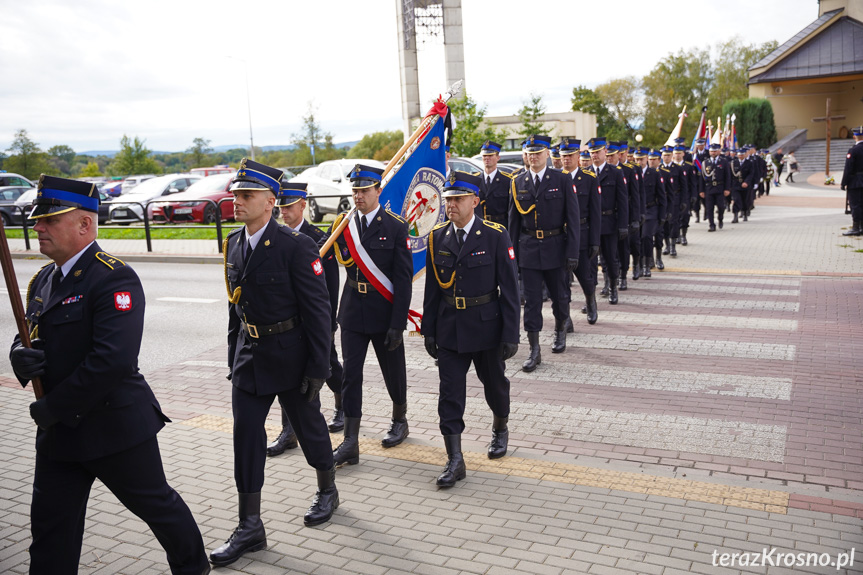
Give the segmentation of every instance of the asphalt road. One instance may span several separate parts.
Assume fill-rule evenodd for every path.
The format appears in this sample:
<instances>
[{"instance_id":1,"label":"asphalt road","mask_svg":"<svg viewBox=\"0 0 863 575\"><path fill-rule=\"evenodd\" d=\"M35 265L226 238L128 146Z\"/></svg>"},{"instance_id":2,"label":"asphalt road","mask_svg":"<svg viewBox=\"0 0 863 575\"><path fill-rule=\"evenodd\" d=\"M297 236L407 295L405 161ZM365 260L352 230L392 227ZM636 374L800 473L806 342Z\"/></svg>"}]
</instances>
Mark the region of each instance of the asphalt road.
<instances>
[{"instance_id":1,"label":"asphalt road","mask_svg":"<svg viewBox=\"0 0 863 575\"><path fill-rule=\"evenodd\" d=\"M131 263L143 282L146 298L145 332L138 365L145 376L163 365L169 365L213 348L226 342L227 316L226 293L222 266L207 264ZM0 339L2 350L0 354L0 375L12 376L7 351L16 332L14 319L4 284L0 290ZM14 260L20 290L25 290L33 274L44 264L44 260Z\"/></svg>"}]
</instances>

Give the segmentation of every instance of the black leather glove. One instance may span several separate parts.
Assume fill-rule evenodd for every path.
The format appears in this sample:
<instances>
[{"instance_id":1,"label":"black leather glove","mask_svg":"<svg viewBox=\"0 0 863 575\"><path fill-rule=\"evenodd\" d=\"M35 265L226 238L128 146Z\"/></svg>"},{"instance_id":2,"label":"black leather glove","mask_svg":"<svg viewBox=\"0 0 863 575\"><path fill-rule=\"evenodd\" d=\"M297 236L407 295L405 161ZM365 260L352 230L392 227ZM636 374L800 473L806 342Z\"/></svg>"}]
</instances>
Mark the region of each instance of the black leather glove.
<instances>
[{"instance_id":1,"label":"black leather glove","mask_svg":"<svg viewBox=\"0 0 863 575\"><path fill-rule=\"evenodd\" d=\"M589 246L589 259L592 260L598 256L600 249L601 248L597 245L591 245L593 246Z\"/></svg>"},{"instance_id":2,"label":"black leather glove","mask_svg":"<svg viewBox=\"0 0 863 575\"><path fill-rule=\"evenodd\" d=\"M403 330L399 330L391 328L387 330L386 336L384 341L384 345L388 351L394 351L402 344L403 340Z\"/></svg>"},{"instance_id":3,"label":"black leather glove","mask_svg":"<svg viewBox=\"0 0 863 575\"><path fill-rule=\"evenodd\" d=\"M424 336L424 345L427 352L433 359L437 359L437 347L435 338L431 336Z\"/></svg>"},{"instance_id":4,"label":"black leather glove","mask_svg":"<svg viewBox=\"0 0 863 575\"><path fill-rule=\"evenodd\" d=\"M44 350L40 349L42 341L37 339L30 344L34 347L28 348L19 344L10 351L10 362L14 372L17 377L23 380L31 380L36 377L44 376L46 363L45 354Z\"/></svg>"},{"instance_id":5,"label":"black leather glove","mask_svg":"<svg viewBox=\"0 0 863 575\"><path fill-rule=\"evenodd\" d=\"M619 240L623 240L627 238L628 236L628 228L620 228L618 229L619 235Z\"/></svg>"},{"instance_id":6,"label":"black leather glove","mask_svg":"<svg viewBox=\"0 0 863 575\"><path fill-rule=\"evenodd\" d=\"M226 374L226 379L230 381L231 379L232 381L232 369L229 369L229 371L227 375Z\"/></svg>"},{"instance_id":7,"label":"black leather glove","mask_svg":"<svg viewBox=\"0 0 863 575\"><path fill-rule=\"evenodd\" d=\"M30 404L29 408L31 417L41 429L46 430L56 424L59 420L52 414L48 408L46 399L44 397Z\"/></svg>"},{"instance_id":8,"label":"black leather glove","mask_svg":"<svg viewBox=\"0 0 863 575\"><path fill-rule=\"evenodd\" d=\"M301 382L299 390L302 395L304 395L307 402L313 401L325 383L325 379L305 376Z\"/></svg>"},{"instance_id":9,"label":"black leather glove","mask_svg":"<svg viewBox=\"0 0 863 575\"><path fill-rule=\"evenodd\" d=\"M513 357L516 353L518 349L518 343L501 342L499 350L500 356L503 361L505 361Z\"/></svg>"},{"instance_id":10,"label":"black leather glove","mask_svg":"<svg viewBox=\"0 0 863 575\"><path fill-rule=\"evenodd\" d=\"M578 266L578 258L567 258L567 267L570 273L574 273L576 269Z\"/></svg>"}]
</instances>

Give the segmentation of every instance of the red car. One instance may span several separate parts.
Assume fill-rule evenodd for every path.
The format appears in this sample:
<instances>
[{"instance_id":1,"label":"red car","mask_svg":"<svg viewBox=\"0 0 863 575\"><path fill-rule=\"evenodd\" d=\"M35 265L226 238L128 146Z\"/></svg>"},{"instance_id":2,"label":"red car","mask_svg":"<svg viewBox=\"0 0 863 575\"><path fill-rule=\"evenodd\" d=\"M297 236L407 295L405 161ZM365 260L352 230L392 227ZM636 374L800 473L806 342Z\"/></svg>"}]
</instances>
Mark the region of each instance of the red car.
<instances>
[{"instance_id":1,"label":"red car","mask_svg":"<svg viewBox=\"0 0 863 575\"><path fill-rule=\"evenodd\" d=\"M211 224L216 222L216 208L207 202L197 202L192 200L211 200L220 206L222 220L233 220L234 214L232 200L233 196L228 190L230 183L236 172L219 174L206 177L191 185L184 191L171 196L171 203L152 204L152 221L163 223L186 223L193 222ZM220 203L225 197L229 200Z\"/></svg>"}]
</instances>

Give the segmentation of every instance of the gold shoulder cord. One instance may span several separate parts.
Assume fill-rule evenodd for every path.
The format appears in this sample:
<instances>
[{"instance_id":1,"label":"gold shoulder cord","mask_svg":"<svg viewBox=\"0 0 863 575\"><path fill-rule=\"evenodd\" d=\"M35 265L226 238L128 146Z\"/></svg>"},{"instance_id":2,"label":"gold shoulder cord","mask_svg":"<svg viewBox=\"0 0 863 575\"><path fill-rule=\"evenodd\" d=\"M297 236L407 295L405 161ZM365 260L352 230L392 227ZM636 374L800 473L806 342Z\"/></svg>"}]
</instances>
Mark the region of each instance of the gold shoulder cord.
<instances>
[{"instance_id":1,"label":"gold shoulder cord","mask_svg":"<svg viewBox=\"0 0 863 575\"><path fill-rule=\"evenodd\" d=\"M516 182L513 178L511 188L511 194L513 198L515 205L517 209L522 215L526 215L535 210L536 204L532 205L529 209L525 210L523 209L517 199L516 188Z\"/></svg>"},{"instance_id":2,"label":"gold shoulder cord","mask_svg":"<svg viewBox=\"0 0 863 575\"><path fill-rule=\"evenodd\" d=\"M432 255L432 262L431 262L434 274L437 281L441 288L441 289L445 290L453 286L455 278L455 271L453 271L452 275L449 282L445 283L441 281L437 268L434 261L434 251L433 244L434 230L429 235L429 249Z\"/></svg>"},{"instance_id":3,"label":"gold shoulder cord","mask_svg":"<svg viewBox=\"0 0 863 575\"><path fill-rule=\"evenodd\" d=\"M241 286L239 286L232 292L231 290L227 272L228 268L227 263L227 255L228 237L226 237L223 242L223 256L225 280L226 288L228 296L228 301L232 304L236 304L239 302L241 295Z\"/></svg>"},{"instance_id":4,"label":"gold shoulder cord","mask_svg":"<svg viewBox=\"0 0 863 575\"><path fill-rule=\"evenodd\" d=\"M31 292L33 284L38 276L42 270L51 265L51 261L50 263L44 265L33 275L28 284L26 295L25 308L29 306L31 296ZM31 341L34 339L38 338L38 325L30 332L30 337ZM28 327L32 326L32 322L27 319Z\"/></svg>"},{"instance_id":5,"label":"gold shoulder cord","mask_svg":"<svg viewBox=\"0 0 863 575\"><path fill-rule=\"evenodd\" d=\"M333 242L333 250L335 254L337 261L342 265L346 267L351 267L354 263L352 256L346 260L342 258L341 251L338 246L338 242L337 240ZM335 230L339 225L344 217L344 213L337 216L332 227Z\"/></svg>"}]
</instances>

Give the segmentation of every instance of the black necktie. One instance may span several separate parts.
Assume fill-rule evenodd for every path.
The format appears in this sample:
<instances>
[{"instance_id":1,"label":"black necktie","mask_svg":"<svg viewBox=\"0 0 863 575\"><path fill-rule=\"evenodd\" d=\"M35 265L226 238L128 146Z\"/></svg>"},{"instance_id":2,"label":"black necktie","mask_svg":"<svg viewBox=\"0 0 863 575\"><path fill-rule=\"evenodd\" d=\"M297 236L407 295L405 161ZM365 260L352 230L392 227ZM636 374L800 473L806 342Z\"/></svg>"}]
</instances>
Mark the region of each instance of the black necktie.
<instances>
[{"instance_id":1,"label":"black necktie","mask_svg":"<svg viewBox=\"0 0 863 575\"><path fill-rule=\"evenodd\" d=\"M245 247L244 266L247 264L250 259L253 249L250 240L247 240Z\"/></svg>"},{"instance_id":2,"label":"black necktie","mask_svg":"<svg viewBox=\"0 0 863 575\"><path fill-rule=\"evenodd\" d=\"M360 233L361 237L364 235L366 231L368 226L366 217L367 216L363 215L360 220Z\"/></svg>"},{"instance_id":3,"label":"black necktie","mask_svg":"<svg viewBox=\"0 0 863 575\"><path fill-rule=\"evenodd\" d=\"M535 178L534 183L537 190L540 185L540 179L538 175L535 175Z\"/></svg>"},{"instance_id":4,"label":"black necktie","mask_svg":"<svg viewBox=\"0 0 863 575\"><path fill-rule=\"evenodd\" d=\"M60 267L55 267L55 269L51 276L50 289L46 303L57 290L63 278L63 274Z\"/></svg>"},{"instance_id":5,"label":"black necktie","mask_svg":"<svg viewBox=\"0 0 863 575\"><path fill-rule=\"evenodd\" d=\"M456 232L458 244L460 248L462 247L464 243L465 231L464 229L457 229Z\"/></svg>"},{"instance_id":6,"label":"black necktie","mask_svg":"<svg viewBox=\"0 0 863 575\"><path fill-rule=\"evenodd\" d=\"M491 180L490 176L487 176L486 181L487 186L490 186L491 184Z\"/></svg>"}]
</instances>

